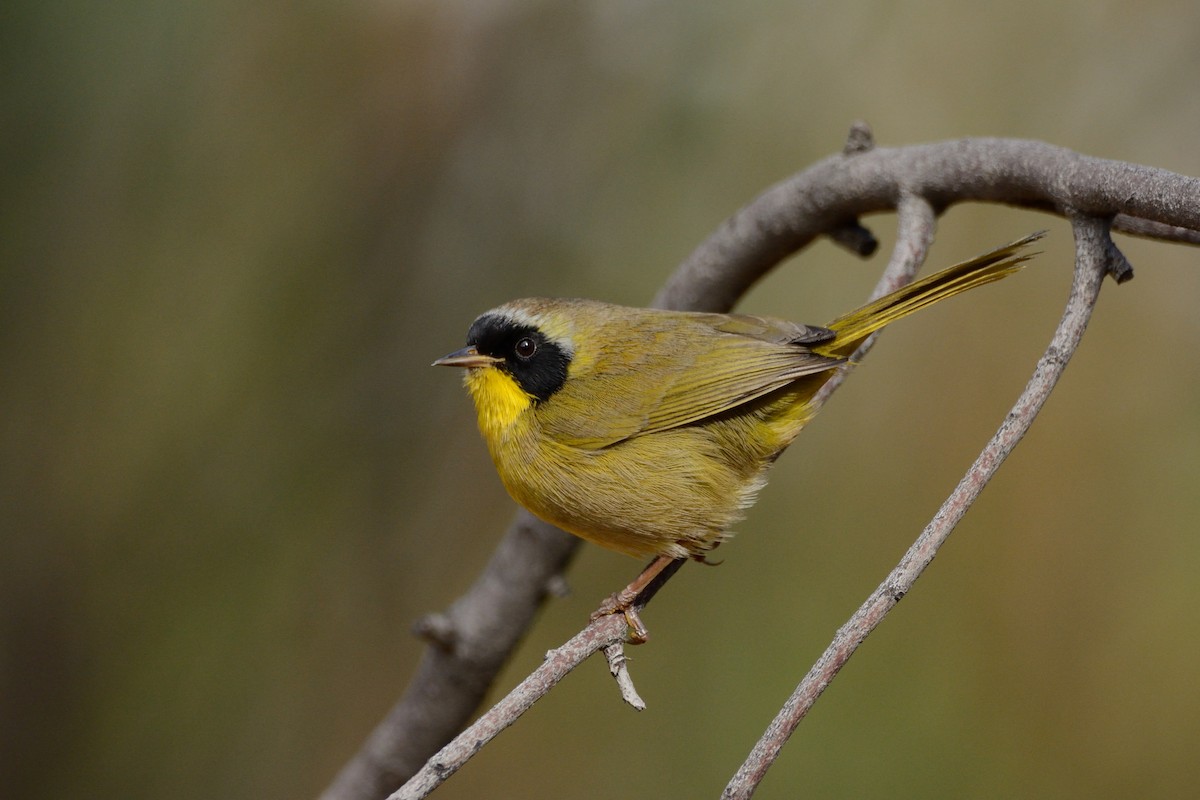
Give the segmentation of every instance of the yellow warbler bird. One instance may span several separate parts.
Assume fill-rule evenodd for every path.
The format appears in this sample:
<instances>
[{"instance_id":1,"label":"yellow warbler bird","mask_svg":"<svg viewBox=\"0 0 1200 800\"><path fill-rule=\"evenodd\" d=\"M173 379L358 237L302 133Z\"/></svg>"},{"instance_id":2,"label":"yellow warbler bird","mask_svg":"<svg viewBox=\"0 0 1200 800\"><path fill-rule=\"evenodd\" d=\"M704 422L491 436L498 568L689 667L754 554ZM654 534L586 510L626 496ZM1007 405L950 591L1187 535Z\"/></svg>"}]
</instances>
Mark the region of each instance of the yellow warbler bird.
<instances>
[{"instance_id":1,"label":"yellow warbler bird","mask_svg":"<svg viewBox=\"0 0 1200 800\"><path fill-rule=\"evenodd\" d=\"M607 601L596 614L624 612L637 642L647 635L633 605L638 593L675 558L701 559L727 537L765 483L768 468L818 410L813 396L871 333L928 305L1014 273L1030 256L1021 252L1039 233L929 276L820 327L755 316L632 308L588 300L532 298L512 301L479 316L469 328L466 347L433 362L466 369L465 384L475 404L479 426L504 485L515 500L538 517L585 539L629 555L656 558L633 583Z\"/></svg>"}]
</instances>

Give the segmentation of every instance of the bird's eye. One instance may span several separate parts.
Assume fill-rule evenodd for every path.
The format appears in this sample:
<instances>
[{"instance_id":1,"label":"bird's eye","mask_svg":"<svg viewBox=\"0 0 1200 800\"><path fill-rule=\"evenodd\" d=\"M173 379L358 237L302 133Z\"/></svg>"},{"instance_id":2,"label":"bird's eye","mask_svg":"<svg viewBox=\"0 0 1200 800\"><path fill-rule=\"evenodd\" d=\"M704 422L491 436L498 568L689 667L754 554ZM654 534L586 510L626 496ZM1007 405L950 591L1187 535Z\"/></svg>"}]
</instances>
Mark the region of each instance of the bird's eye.
<instances>
[{"instance_id":1,"label":"bird's eye","mask_svg":"<svg viewBox=\"0 0 1200 800\"><path fill-rule=\"evenodd\" d=\"M536 340L532 337L526 336L518 340L515 345L514 350L515 354L520 358L524 360L530 359L536 352L538 346Z\"/></svg>"}]
</instances>

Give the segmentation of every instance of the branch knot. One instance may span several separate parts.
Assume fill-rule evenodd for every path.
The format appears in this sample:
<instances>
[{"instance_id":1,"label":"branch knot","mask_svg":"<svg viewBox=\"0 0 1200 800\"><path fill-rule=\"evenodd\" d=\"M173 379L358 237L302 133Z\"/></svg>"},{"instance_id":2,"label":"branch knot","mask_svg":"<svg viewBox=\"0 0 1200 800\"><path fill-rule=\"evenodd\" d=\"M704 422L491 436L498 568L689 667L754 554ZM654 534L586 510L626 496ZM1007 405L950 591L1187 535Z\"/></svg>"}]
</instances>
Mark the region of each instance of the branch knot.
<instances>
[{"instance_id":1,"label":"branch knot","mask_svg":"<svg viewBox=\"0 0 1200 800\"><path fill-rule=\"evenodd\" d=\"M867 122L863 120L857 120L852 123L843 148L843 155L852 156L870 151L875 147L875 143L872 130Z\"/></svg>"}]
</instances>

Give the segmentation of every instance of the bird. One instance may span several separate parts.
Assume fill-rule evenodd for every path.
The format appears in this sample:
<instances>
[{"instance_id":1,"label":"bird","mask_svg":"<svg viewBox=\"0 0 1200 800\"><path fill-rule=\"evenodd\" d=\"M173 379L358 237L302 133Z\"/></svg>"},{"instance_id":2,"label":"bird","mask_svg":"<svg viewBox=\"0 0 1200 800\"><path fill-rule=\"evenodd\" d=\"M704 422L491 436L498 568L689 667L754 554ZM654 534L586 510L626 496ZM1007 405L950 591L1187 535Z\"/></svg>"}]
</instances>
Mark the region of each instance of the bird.
<instances>
[{"instance_id":1,"label":"bird","mask_svg":"<svg viewBox=\"0 0 1200 800\"><path fill-rule=\"evenodd\" d=\"M673 560L707 561L708 553L728 538L766 483L769 468L819 410L818 391L872 333L929 305L1013 274L1033 255L1024 249L1043 235L1038 232L914 282L819 327L762 316L637 308L584 299L528 298L510 301L478 316L467 331L466 346L434 361L433 365L465 369L464 383L476 409L478 426L502 482L513 499L537 517L593 543L632 556L653 559L632 583L606 600L592 616L624 613L631 642L644 642L648 635L634 600Z\"/></svg>"}]
</instances>

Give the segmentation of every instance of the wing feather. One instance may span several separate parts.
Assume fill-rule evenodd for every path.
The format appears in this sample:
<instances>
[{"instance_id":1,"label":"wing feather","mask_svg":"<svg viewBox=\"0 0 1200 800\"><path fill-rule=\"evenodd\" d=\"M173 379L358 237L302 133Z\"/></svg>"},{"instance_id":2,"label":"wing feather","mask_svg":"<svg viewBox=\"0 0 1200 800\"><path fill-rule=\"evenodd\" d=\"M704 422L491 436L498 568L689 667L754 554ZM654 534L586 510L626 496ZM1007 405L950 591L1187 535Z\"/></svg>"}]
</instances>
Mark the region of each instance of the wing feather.
<instances>
[{"instance_id":1,"label":"wing feather","mask_svg":"<svg viewBox=\"0 0 1200 800\"><path fill-rule=\"evenodd\" d=\"M621 341L604 340L595 359L579 359L578 370L572 364L570 403L587 403L586 414L555 396L539 414L548 433L564 444L587 449L599 449L634 436L686 425L726 411L770 393L803 376L831 369L845 359L813 353L806 345L829 340L835 335L833 331L761 317L638 310L637 318L621 320Z\"/></svg>"}]
</instances>

